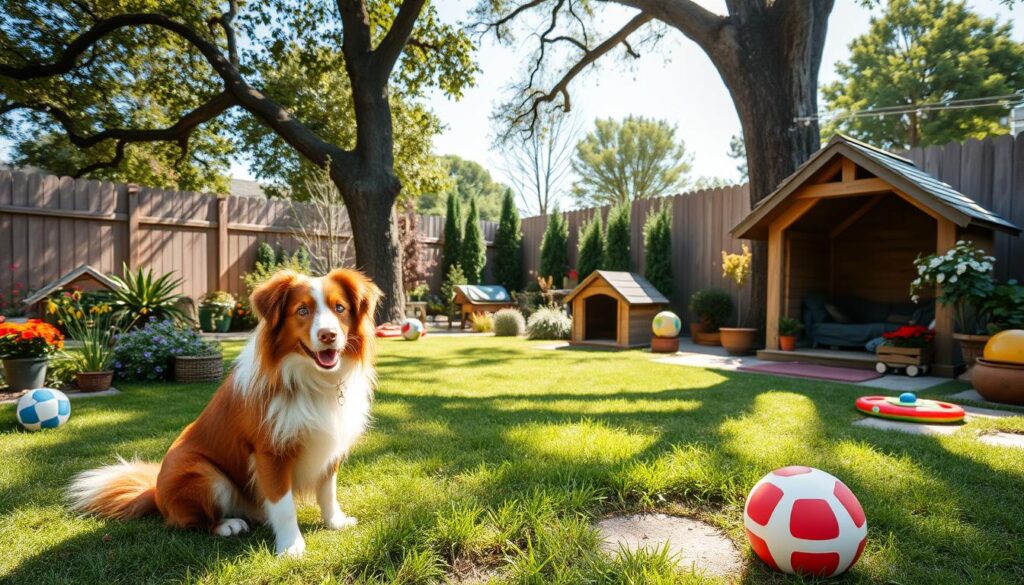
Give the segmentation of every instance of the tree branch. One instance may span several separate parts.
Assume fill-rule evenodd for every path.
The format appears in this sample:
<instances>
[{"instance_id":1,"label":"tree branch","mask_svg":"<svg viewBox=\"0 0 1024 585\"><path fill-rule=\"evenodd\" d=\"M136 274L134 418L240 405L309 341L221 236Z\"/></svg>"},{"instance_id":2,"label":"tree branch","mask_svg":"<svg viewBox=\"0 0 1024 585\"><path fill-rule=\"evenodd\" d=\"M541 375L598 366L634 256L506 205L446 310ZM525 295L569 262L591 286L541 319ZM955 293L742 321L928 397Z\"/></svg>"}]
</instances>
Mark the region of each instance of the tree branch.
<instances>
[{"instance_id":1,"label":"tree branch","mask_svg":"<svg viewBox=\"0 0 1024 585\"><path fill-rule=\"evenodd\" d=\"M717 46L721 39L720 36L730 19L710 11L691 0L615 0L619 4L634 7L678 29L686 36L695 42L709 55L720 50Z\"/></svg>"},{"instance_id":2,"label":"tree branch","mask_svg":"<svg viewBox=\"0 0 1024 585\"><path fill-rule=\"evenodd\" d=\"M330 155L336 162L355 163L353 154L324 141L279 104L245 82L237 68L224 56L216 45L192 28L165 15L152 13L132 13L117 15L100 21L69 43L56 61L51 63L28 63L19 67L0 63L0 76L22 81L55 76L67 73L75 69L78 58L107 35L121 28L141 26L155 26L175 34L187 41L204 56L206 60L223 81L227 92L231 94L239 105L258 118L301 154L315 164L322 166Z\"/></svg>"},{"instance_id":3,"label":"tree branch","mask_svg":"<svg viewBox=\"0 0 1024 585\"><path fill-rule=\"evenodd\" d=\"M208 24L211 30L211 34L215 34L214 27L218 25L222 28L225 34L230 62L237 68L239 64L239 58L237 48L236 33L233 25L233 21L238 12L238 5L237 0L229 0L229 7L227 11L218 17L211 18Z\"/></svg>"},{"instance_id":4,"label":"tree branch","mask_svg":"<svg viewBox=\"0 0 1024 585\"><path fill-rule=\"evenodd\" d=\"M409 41L417 20L425 3L425 0L404 0L390 28L374 52L376 61L384 73L390 74L405 46Z\"/></svg>"},{"instance_id":5,"label":"tree branch","mask_svg":"<svg viewBox=\"0 0 1024 585\"><path fill-rule=\"evenodd\" d=\"M624 41L634 32L652 19L651 15L642 12L634 17L615 33L594 48L583 52L582 58L564 73L560 80L548 91L535 90L530 93L520 106L524 107L530 102L529 109L516 115L513 119L513 126L521 124L526 118L530 118L529 128L534 128L540 115L539 109L542 104L553 102L558 96L562 96L562 109L566 112L571 111L571 104L568 87L572 80L590 65Z\"/></svg>"},{"instance_id":6,"label":"tree branch","mask_svg":"<svg viewBox=\"0 0 1024 585\"><path fill-rule=\"evenodd\" d=\"M113 158L107 161L99 161L86 166L79 169L73 174L73 178L80 178L92 172L105 168L114 168L118 167L124 158L126 142L123 140L117 140L115 148L115 154Z\"/></svg>"}]
</instances>

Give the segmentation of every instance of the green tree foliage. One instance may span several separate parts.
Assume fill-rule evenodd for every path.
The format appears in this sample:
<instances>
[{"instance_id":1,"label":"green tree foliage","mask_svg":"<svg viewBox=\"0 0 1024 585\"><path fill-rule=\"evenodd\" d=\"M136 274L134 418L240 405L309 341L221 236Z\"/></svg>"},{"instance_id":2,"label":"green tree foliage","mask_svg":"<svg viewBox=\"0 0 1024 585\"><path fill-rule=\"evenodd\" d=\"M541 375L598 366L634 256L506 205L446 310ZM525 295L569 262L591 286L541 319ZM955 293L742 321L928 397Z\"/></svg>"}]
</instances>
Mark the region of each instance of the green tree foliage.
<instances>
[{"instance_id":1,"label":"green tree foliage","mask_svg":"<svg viewBox=\"0 0 1024 585\"><path fill-rule=\"evenodd\" d=\"M652 284L666 297L670 298L673 291L673 281L671 260L672 256L672 246L671 241L672 219L670 207L666 205L662 205L659 210L650 213L644 226L644 276Z\"/></svg>"},{"instance_id":2,"label":"green tree foliage","mask_svg":"<svg viewBox=\"0 0 1024 585\"><path fill-rule=\"evenodd\" d=\"M522 238L520 217L515 202L515 198L511 189L506 189L502 202L499 222L495 236L494 276L496 281L510 291L522 289Z\"/></svg>"},{"instance_id":3,"label":"green tree foliage","mask_svg":"<svg viewBox=\"0 0 1024 585\"><path fill-rule=\"evenodd\" d=\"M869 31L851 42L849 61L836 63L838 80L823 87L822 93L830 110L860 111L866 109L934 103L946 100L975 98L1010 94L1024 86L1024 44L1013 41L1010 24L979 16L963 2L951 0L890 0L882 17L872 19ZM884 148L901 149L1008 133L1008 129L999 122L1008 113L1004 107L987 107L840 119L824 126L823 134L843 132Z\"/></svg>"},{"instance_id":4,"label":"green tree foliage","mask_svg":"<svg viewBox=\"0 0 1024 585\"><path fill-rule=\"evenodd\" d=\"M578 238L577 270L578 276L581 281L601 267L603 260L604 232L603 223L600 211L597 211L590 222L581 228L581 234Z\"/></svg>"},{"instance_id":5,"label":"green tree foliage","mask_svg":"<svg viewBox=\"0 0 1024 585\"><path fill-rule=\"evenodd\" d=\"M748 177L746 148L744 140L742 135L733 135L730 139L728 153L729 157L737 161L736 169L740 174L741 181L746 181Z\"/></svg>"},{"instance_id":6,"label":"green tree foliage","mask_svg":"<svg viewBox=\"0 0 1024 585\"><path fill-rule=\"evenodd\" d=\"M631 271L631 246L630 242L631 234L631 205L627 203L611 209L608 216L602 268L607 270L618 271Z\"/></svg>"},{"instance_id":7,"label":"green tree foliage","mask_svg":"<svg viewBox=\"0 0 1024 585\"><path fill-rule=\"evenodd\" d=\"M573 166L580 179L573 185L573 194L581 205L617 205L637 199L672 194L685 187L692 157L688 156L684 142L676 137L676 128L667 122L643 117L627 116L622 122L612 119L599 119L595 121L595 129L577 143Z\"/></svg>"},{"instance_id":8,"label":"green tree foliage","mask_svg":"<svg viewBox=\"0 0 1024 585\"><path fill-rule=\"evenodd\" d=\"M469 204L469 209L466 219L461 252L461 265L468 284L481 284L483 280L486 257L486 246L480 226L480 222L476 199L471 197Z\"/></svg>"},{"instance_id":9,"label":"green tree foliage","mask_svg":"<svg viewBox=\"0 0 1024 585\"><path fill-rule=\"evenodd\" d=\"M257 247L255 261L256 264L261 264L266 267L270 267L276 265L277 259L273 246L267 242L261 241Z\"/></svg>"},{"instance_id":10,"label":"green tree foliage","mask_svg":"<svg viewBox=\"0 0 1024 585\"><path fill-rule=\"evenodd\" d=\"M540 255L540 269L539 276L544 278L553 277L555 287L560 287L562 280L568 274L568 222L556 207L553 212L548 218L547 226L542 241Z\"/></svg>"},{"instance_id":11,"label":"green tree foliage","mask_svg":"<svg viewBox=\"0 0 1024 585\"><path fill-rule=\"evenodd\" d=\"M498 221L502 206L503 197L508 186L494 180L488 170L475 161L463 159L455 155L445 155L440 158L440 163L445 167L448 179L440 190L426 191L416 201L419 213L429 215L443 215L447 199L454 194L458 196L463 205L468 205L470 198L476 198L481 219L487 221Z\"/></svg>"},{"instance_id":12,"label":"green tree foliage","mask_svg":"<svg viewBox=\"0 0 1024 585\"><path fill-rule=\"evenodd\" d=\"M467 280L459 264L453 264L446 273L446 276L441 288L441 293L449 319L453 318L457 310L457 306L454 302L457 285L467 284Z\"/></svg>"},{"instance_id":13,"label":"green tree foliage","mask_svg":"<svg viewBox=\"0 0 1024 585\"><path fill-rule=\"evenodd\" d=\"M461 263L461 252L463 236L463 227L460 200L456 198L449 198L447 202L446 219L443 237L444 237L442 252L442 273L448 275L453 267Z\"/></svg>"}]
</instances>

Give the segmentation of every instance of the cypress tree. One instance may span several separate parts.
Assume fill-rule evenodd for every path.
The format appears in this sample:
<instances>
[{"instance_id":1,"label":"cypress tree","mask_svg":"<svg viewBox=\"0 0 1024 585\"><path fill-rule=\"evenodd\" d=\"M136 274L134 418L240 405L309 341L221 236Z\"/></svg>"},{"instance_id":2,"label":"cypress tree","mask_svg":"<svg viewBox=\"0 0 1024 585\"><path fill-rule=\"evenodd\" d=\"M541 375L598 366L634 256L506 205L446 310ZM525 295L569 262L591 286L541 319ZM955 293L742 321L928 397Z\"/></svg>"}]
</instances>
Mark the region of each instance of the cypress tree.
<instances>
[{"instance_id":1,"label":"cypress tree","mask_svg":"<svg viewBox=\"0 0 1024 585\"><path fill-rule=\"evenodd\" d=\"M540 270L539 276L546 278L553 277L554 281L553 286L561 287L562 280L568 273L568 223L556 207L549 217L547 227L542 240Z\"/></svg>"},{"instance_id":2,"label":"cypress tree","mask_svg":"<svg viewBox=\"0 0 1024 585\"><path fill-rule=\"evenodd\" d=\"M668 298L672 295L673 283L671 261L671 213L667 205L662 205L659 211L650 213L644 227L645 257L644 276L660 292Z\"/></svg>"},{"instance_id":3,"label":"cypress tree","mask_svg":"<svg viewBox=\"0 0 1024 585\"><path fill-rule=\"evenodd\" d=\"M466 219L461 252L461 265L468 284L482 284L486 259L486 247L479 221L479 216L476 197L470 197L469 210Z\"/></svg>"},{"instance_id":4,"label":"cypress tree","mask_svg":"<svg viewBox=\"0 0 1024 585\"><path fill-rule=\"evenodd\" d=\"M601 267L603 254L604 236L603 222L600 211L597 211L591 221L582 228L578 246L577 270L580 282L597 269Z\"/></svg>"},{"instance_id":5,"label":"cypress tree","mask_svg":"<svg viewBox=\"0 0 1024 585\"><path fill-rule=\"evenodd\" d=\"M612 209L609 213L604 251L603 269L614 271L631 271L630 238L630 204L626 203Z\"/></svg>"},{"instance_id":6,"label":"cypress tree","mask_svg":"<svg viewBox=\"0 0 1024 585\"><path fill-rule=\"evenodd\" d=\"M504 193L499 222L495 237L494 276L496 281L510 291L522 289L522 245L521 222L511 189Z\"/></svg>"},{"instance_id":7,"label":"cypress tree","mask_svg":"<svg viewBox=\"0 0 1024 585\"><path fill-rule=\"evenodd\" d=\"M442 251L442 273L448 276L452 267L461 263L462 230L462 218L460 202L457 194L451 193L447 199L446 218L444 232L444 241Z\"/></svg>"}]
</instances>

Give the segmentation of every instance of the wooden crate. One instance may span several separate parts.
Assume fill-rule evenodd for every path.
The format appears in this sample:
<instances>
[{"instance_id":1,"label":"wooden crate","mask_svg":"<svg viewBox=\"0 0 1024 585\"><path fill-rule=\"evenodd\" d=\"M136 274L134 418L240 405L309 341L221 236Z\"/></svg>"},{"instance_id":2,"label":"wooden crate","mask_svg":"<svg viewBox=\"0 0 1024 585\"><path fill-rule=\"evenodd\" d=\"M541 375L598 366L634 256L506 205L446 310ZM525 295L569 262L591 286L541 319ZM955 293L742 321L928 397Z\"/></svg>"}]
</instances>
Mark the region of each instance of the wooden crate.
<instances>
[{"instance_id":1,"label":"wooden crate","mask_svg":"<svg viewBox=\"0 0 1024 585\"><path fill-rule=\"evenodd\" d=\"M897 365L901 366L912 365L920 366L927 365L931 362L931 348L917 348L901 347L882 345L877 348L876 352L876 356L879 361L891 365Z\"/></svg>"}]
</instances>

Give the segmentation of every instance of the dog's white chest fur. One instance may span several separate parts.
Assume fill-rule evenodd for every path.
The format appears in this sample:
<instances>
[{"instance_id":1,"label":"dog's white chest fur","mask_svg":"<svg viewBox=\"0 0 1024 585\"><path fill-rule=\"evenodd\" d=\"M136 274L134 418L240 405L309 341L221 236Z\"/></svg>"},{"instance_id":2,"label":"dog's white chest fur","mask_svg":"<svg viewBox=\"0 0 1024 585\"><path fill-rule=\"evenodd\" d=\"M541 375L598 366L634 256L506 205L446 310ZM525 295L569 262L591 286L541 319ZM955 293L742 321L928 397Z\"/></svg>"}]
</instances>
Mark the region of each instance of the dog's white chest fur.
<instances>
[{"instance_id":1,"label":"dog's white chest fur","mask_svg":"<svg viewBox=\"0 0 1024 585\"><path fill-rule=\"evenodd\" d=\"M297 492L305 492L313 490L330 471L329 466L347 456L357 440L366 431L369 415L369 397L368 388L358 388L356 383L346 389L343 403L339 404L337 399L324 401L324 416L319 417L316 425L308 427L301 432L302 451L295 463L293 474L293 489Z\"/></svg>"}]
</instances>

